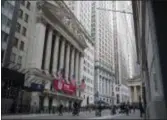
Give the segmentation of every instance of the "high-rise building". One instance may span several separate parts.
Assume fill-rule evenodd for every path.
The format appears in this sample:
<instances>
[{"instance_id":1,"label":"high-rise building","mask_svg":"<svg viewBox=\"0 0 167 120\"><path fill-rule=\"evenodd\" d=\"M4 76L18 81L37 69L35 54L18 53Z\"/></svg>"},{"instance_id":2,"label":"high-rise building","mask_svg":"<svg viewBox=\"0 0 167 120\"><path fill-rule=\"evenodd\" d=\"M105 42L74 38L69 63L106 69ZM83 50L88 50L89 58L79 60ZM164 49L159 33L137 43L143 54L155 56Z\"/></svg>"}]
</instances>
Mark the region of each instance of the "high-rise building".
<instances>
[{"instance_id":1,"label":"high-rise building","mask_svg":"<svg viewBox=\"0 0 167 120\"><path fill-rule=\"evenodd\" d=\"M132 16L132 10L128 9L131 7L128 3L128 1L117 1L116 4L117 28L118 52L119 60L118 58L119 64L119 74L120 90L118 93L120 97L119 98L120 100L118 101L123 102L128 102L126 101L130 100L130 90L128 86L127 85L127 80L133 76L134 74L134 68L135 64L134 60L136 57L135 41L134 36L133 30L131 24L132 26L132 19L130 19ZM124 91L127 91L125 95L124 92Z\"/></svg>"},{"instance_id":2,"label":"high-rise building","mask_svg":"<svg viewBox=\"0 0 167 120\"><path fill-rule=\"evenodd\" d=\"M89 40L86 40L86 42L88 46L85 50L84 53L84 57L82 63L83 63L81 67L81 79L83 79L84 78L86 82L86 88L82 96L84 99L82 103L83 106L94 103L94 43L93 39ZM91 13L92 15L91 8L92 7L91 4L93 2L89 1L64 1L71 10L83 26L86 31L90 37L91 34Z\"/></svg>"},{"instance_id":3,"label":"high-rise building","mask_svg":"<svg viewBox=\"0 0 167 120\"><path fill-rule=\"evenodd\" d=\"M12 63L8 66L11 68L14 66L23 67L25 67L26 63L27 55L28 43L30 39L31 29L31 21L32 17L31 17L33 10L33 8L31 4L32 1L20 1L19 11L18 12L18 16L17 20L16 27L15 31L12 31L16 34L14 34L13 43L13 47L12 52L10 58L10 63ZM2 37L2 51L1 49L2 57L2 61L4 56L8 41L9 35L10 30L12 22L12 18L16 16L13 16L14 7L16 4L16 2L14 1L10 1L6 0L8 1L4 1L2 5L2 13L1 11L2 19L2 31L1 29Z\"/></svg>"},{"instance_id":4,"label":"high-rise building","mask_svg":"<svg viewBox=\"0 0 167 120\"><path fill-rule=\"evenodd\" d=\"M99 95L98 99L101 100L102 100L110 104L112 104L114 100L113 95L112 97L114 90L114 83L115 79L114 74L114 42L112 38L112 17L110 13L110 12L96 9L98 8L111 9L112 7L112 2L110 1L93 1L92 4L92 26L91 35L92 37L95 41L95 82L95 90L96 94L98 91Z\"/></svg>"}]
</instances>

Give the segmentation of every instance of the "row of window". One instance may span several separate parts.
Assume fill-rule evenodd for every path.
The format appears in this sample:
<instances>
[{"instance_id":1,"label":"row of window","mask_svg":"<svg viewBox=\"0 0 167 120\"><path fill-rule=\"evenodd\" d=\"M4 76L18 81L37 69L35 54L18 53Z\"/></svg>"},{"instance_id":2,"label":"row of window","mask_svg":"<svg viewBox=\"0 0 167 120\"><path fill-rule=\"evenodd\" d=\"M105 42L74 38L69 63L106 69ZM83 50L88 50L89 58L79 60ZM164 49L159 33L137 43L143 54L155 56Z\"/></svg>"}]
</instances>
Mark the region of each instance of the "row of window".
<instances>
[{"instance_id":1,"label":"row of window","mask_svg":"<svg viewBox=\"0 0 167 120\"><path fill-rule=\"evenodd\" d=\"M2 31L1 32L1 37L2 41L7 42L7 41L9 37L10 36L6 33ZM18 46L19 41L16 37L14 40L13 46L17 48ZM23 51L24 49L24 42L22 40L19 47L19 49Z\"/></svg>"},{"instance_id":2,"label":"row of window","mask_svg":"<svg viewBox=\"0 0 167 120\"><path fill-rule=\"evenodd\" d=\"M105 98L101 98L99 99L107 102L111 101L109 102L112 103L112 100L108 98L109 99Z\"/></svg>"},{"instance_id":3,"label":"row of window","mask_svg":"<svg viewBox=\"0 0 167 120\"><path fill-rule=\"evenodd\" d=\"M21 30L21 24L19 23L18 22L16 26L16 30L19 34L21 32L23 36L26 36L27 32L27 29L24 27L22 27L22 33Z\"/></svg>"},{"instance_id":4,"label":"row of window","mask_svg":"<svg viewBox=\"0 0 167 120\"><path fill-rule=\"evenodd\" d=\"M22 19L23 17L23 10L21 8L19 11L19 18ZM24 21L28 23L28 21L29 17L27 13L25 13L24 16Z\"/></svg>"},{"instance_id":5,"label":"row of window","mask_svg":"<svg viewBox=\"0 0 167 120\"><path fill-rule=\"evenodd\" d=\"M87 92L93 92L93 88L87 85L86 88Z\"/></svg>"},{"instance_id":6,"label":"row of window","mask_svg":"<svg viewBox=\"0 0 167 120\"><path fill-rule=\"evenodd\" d=\"M89 83L93 84L93 80L92 80L85 76L83 76L83 77L87 83Z\"/></svg>"},{"instance_id":7,"label":"row of window","mask_svg":"<svg viewBox=\"0 0 167 120\"><path fill-rule=\"evenodd\" d=\"M88 73L93 76L94 75L93 72L90 71L93 71L88 69L90 68L86 68L84 65L84 71Z\"/></svg>"},{"instance_id":8,"label":"row of window","mask_svg":"<svg viewBox=\"0 0 167 120\"><path fill-rule=\"evenodd\" d=\"M16 59L17 55L14 53L12 53L10 59L11 62L16 63ZM22 56L18 56L17 63L19 65L21 65L22 61Z\"/></svg>"},{"instance_id":9,"label":"row of window","mask_svg":"<svg viewBox=\"0 0 167 120\"><path fill-rule=\"evenodd\" d=\"M13 46L17 48L18 48L19 39L17 37L16 39L15 37ZM24 51L24 42L22 40L20 43L19 49L23 51Z\"/></svg>"},{"instance_id":10,"label":"row of window","mask_svg":"<svg viewBox=\"0 0 167 120\"><path fill-rule=\"evenodd\" d=\"M18 56L14 53L12 53L10 57L10 61L13 63L17 63L20 67L22 63L22 56ZM4 57L5 51L3 50L1 50L1 62L2 62ZM18 57L17 62L16 61L16 57Z\"/></svg>"},{"instance_id":11,"label":"row of window","mask_svg":"<svg viewBox=\"0 0 167 120\"><path fill-rule=\"evenodd\" d=\"M93 70L94 69L93 65L92 65L88 62L85 60L84 61L84 65Z\"/></svg>"}]
</instances>

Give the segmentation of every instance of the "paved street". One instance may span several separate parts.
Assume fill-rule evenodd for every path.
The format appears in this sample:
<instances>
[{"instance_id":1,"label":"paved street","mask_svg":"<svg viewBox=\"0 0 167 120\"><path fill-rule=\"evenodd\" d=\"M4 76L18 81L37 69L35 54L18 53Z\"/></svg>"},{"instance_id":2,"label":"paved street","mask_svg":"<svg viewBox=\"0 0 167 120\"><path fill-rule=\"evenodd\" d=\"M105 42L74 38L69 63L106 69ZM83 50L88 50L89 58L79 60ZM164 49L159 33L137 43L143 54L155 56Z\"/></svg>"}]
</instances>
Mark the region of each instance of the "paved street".
<instances>
[{"instance_id":1,"label":"paved street","mask_svg":"<svg viewBox=\"0 0 167 120\"><path fill-rule=\"evenodd\" d=\"M88 112L81 112L79 116L72 116L72 114L66 113L62 116L58 116L57 114L42 114L38 115L40 114L26 115L22 115L18 116L20 115L14 116L15 115L11 116L3 116L2 119L140 119L139 114L139 113L137 110L135 114L133 114L133 113L128 116L124 114L122 114L110 115L110 111L108 110L106 110L102 112L102 116L101 117L97 117L96 118L95 113L94 111L90 113Z\"/></svg>"}]
</instances>

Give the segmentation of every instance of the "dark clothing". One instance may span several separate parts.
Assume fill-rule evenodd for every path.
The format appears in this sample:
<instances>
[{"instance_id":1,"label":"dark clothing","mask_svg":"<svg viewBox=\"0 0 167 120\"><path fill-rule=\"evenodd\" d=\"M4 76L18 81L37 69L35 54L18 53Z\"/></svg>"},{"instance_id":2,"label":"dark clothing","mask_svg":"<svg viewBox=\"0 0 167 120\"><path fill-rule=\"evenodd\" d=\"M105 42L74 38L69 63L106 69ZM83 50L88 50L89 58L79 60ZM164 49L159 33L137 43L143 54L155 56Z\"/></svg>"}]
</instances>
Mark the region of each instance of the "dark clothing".
<instances>
[{"instance_id":1,"label":"dark clothing","mask_svg":"<svg viewBox=\"0 0 167 120\"><path fill-rule=\"evenodd\" d=\"M141 117L142 117L144 113L144 109L142 105L142 103L139 103L140 116Z\"/></svg>"},{"instance_id":2,"label":"dark clothing","mask_svg":"<svg viewBox=\"0 0 167 120\"><path fill-rule=\"evenodd\" d=\"M125 108L127 116L128 114L129 116L129 105L126 105Z\"/></svg>"},{"instance_id":3,"label":"dark clothing","mask_svg":"<svg viewBox=\"0 0 167 120\"><path fill-rule=\"evenodd\" d=\"M73 115L79 115L79 110L80 106L79 103L75 102L74 101L73 108L74 108L73 111Z\"/></svg>"},{"instance_id":4,"label":"dark clothing","mask_svg":"<svg viewBox=\"0 0 167 120\"><path fill-rule=\"evenodd\" d=\"M63 115L63 106L64 105L60 104L59 109L59 115Z\"/></svg>"}]
</instances>

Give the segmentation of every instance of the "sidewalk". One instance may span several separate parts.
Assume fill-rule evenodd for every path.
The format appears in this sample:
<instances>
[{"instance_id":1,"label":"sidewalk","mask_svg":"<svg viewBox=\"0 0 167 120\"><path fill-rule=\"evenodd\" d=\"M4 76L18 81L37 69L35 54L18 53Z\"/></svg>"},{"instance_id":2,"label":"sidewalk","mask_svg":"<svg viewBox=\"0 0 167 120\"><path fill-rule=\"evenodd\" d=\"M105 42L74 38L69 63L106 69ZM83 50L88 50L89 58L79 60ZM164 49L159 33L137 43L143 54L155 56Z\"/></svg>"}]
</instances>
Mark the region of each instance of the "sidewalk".
<instances>
[{"instance_id":1,"label":"sidewalk","mask_svg":"<svg viewBox=\"0 0 167 120\"><path fill-rule=\"evenodd\" d=\"M142 118L140 117L140 113L137 109L134 114L133 112L131 113L127 116L126 114L122 114L121 116L114 117L114 119L137 119L141 120L145 118L144 117Z\"/></svg>"},{"instance_id":2,"label":"sidewalk","mask_svg":"<svg viewBox=\"0 0 167 120\"><path fill-rule=\"evenodd\" d=\"M42 118L40 119L45 118L52 118L56 117L58 120L58 118L63 119L70 118L72 115L71 111L70 113L63 113L63 116L59 116L58 113L52 114L34 114L20 115L6 115L2 116L2 119L36 119L40 118L38 119ZM87 111L81 111L79 116L75 116L75 118L79 118L81 117L85 118L89 117L91 118L95 117L95 111L93 111L90 113ZM103 111L103 115L105 116L109 114L109 111L105 111L107 110Z\"/></svg>"},{"instance_id":3,"label":"sidewalk","mask_svg":"<svg viewBox=\"0 0 167 120\"><path fill-rule=\"evenodd\" d=\"M59 116L58 113L55 113L55 114L49 114L49 113L39 113L39 114L25 114L25 115L2 115L2 117L1 117L2 119L21 119L21 118L32 118L32 117L41 117L44 116L47 117L47 116ZM63 113L63 116L67 116L73 114L70 112L69 114L68 112ZM87 114L87 112L83 112L82 110L80 113L82 114L83 113ZM62 117L62 116L61 117Z\"/></svg>"},{"instance_id":4,"label":"sidewalk","mask_svg":"<svg viewBox=\"0 0 167 120\"><path fill-rule=\"evenodd\" d=\"M19 118L17 119L24 118L37 117L47 116L56 115L58 116L58 113L53 114L45 113L40 113L38 114L32 114L18 115L4 115L3 114L2 119L12 119L12 118L16 119ZM67 115L72 113L64 113L64 115Z\"/></svg>"}]
</instances>

